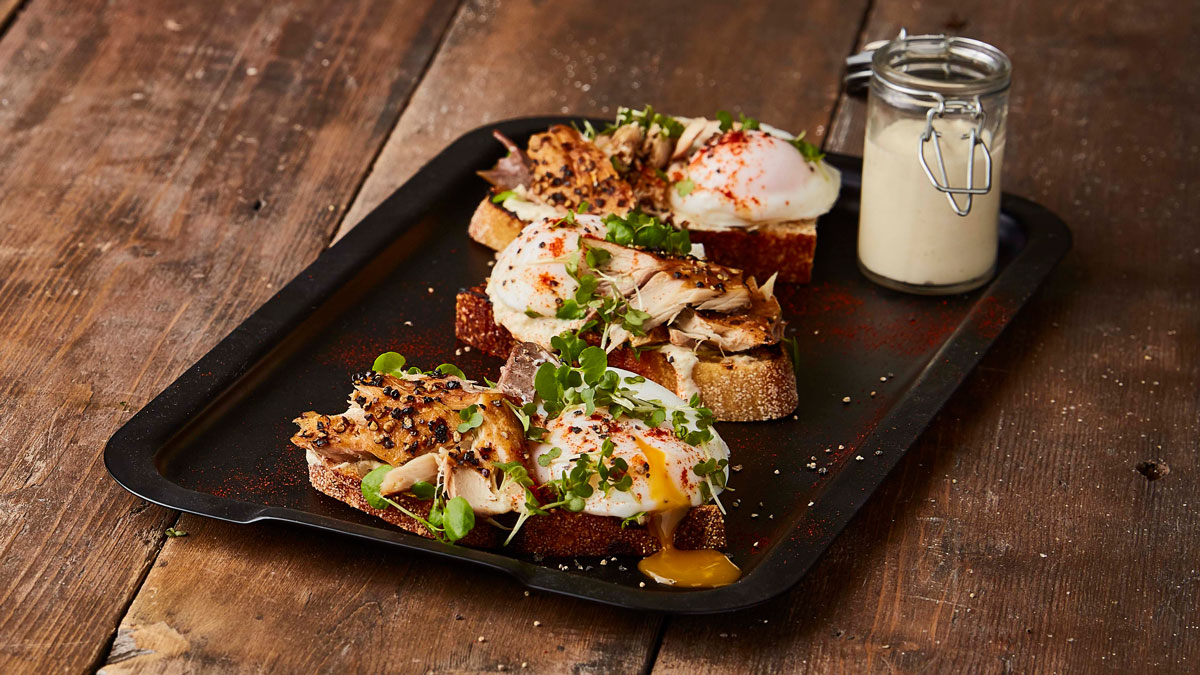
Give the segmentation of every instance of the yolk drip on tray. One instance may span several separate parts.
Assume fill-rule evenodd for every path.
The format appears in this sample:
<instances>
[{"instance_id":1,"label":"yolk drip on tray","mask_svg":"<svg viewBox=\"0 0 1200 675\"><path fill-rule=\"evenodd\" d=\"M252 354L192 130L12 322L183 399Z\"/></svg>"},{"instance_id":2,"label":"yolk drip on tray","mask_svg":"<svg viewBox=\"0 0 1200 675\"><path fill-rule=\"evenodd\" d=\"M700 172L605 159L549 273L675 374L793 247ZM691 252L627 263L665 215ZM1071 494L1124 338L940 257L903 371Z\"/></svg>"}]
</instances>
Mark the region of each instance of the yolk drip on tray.
<instances>
[{"instance_id":1,"label":"yolk drip on tray","mask_svg":"<svg viewBox=\"0 0 1200 675\"><path fill-rule=\"evenodd\" d=\"M651 499L657 502L661 510L651 515L649 525L660 541L663 549L638 563L638 570L661 584L692 588L718 587L732 583L740 577L740 570L722 552L710 549L696 550L681 550L674 547L674 531L692 504L690 500L670 477L663 452L638 437L637 442L649 466L648 479Z\"/></svg>"}]
</instances>

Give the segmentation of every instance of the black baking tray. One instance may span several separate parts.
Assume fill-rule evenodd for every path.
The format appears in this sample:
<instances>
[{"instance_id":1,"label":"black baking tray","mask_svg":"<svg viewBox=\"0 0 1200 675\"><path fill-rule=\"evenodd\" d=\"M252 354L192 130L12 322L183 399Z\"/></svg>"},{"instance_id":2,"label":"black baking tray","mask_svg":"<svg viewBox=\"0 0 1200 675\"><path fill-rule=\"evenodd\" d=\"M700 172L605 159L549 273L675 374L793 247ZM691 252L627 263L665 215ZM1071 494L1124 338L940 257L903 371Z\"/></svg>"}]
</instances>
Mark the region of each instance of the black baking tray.
<instances>
[{"instance_id":1,"label":"black baking tray","mask_svg":"<svg viewBox=\"0 0 1200 675\"><path fill-rule=\"evenodd\" d=\"M716 425L742 469L730 477L727 552L745 574L734 585L708 590L683 590L642 583L633 558L598 566L596 559L547 559L445 545L404 532L315 491L308 484L303 453L289 445L293 418L304 410L343 411L352 372L368 369L378 353L394 349L425 368L450 360L472 376L497 378L500 360L460 348L453 327L455 293L483 281L494 252L468 240L465 226L486 188L474 171L490 166L504 150L490 135L497 128L522 145L530 134L570 118L548 117L510 120L473 131L455 141L131 419L108 441L104 460L111 475L130 492L162 506L239 523L280 520L348 534L407 549L468 561L509 573L530 587L630 608L687 613L721 612L758 604L796 584L870 496L1069 248L1071 233L1057 216L1024 198L1003 195L1000 255L996 279L976 292L946 297L919 297L891 291L872 284L857 270L855 254L861 159L830 154L829 161L843 171L843 189L836 208L822 219L812 284L779 286L777 292L799 349L800 403L794 416L774 422ZM806 468L813 456L822 472Z\"/></svg>"}]
</instances>

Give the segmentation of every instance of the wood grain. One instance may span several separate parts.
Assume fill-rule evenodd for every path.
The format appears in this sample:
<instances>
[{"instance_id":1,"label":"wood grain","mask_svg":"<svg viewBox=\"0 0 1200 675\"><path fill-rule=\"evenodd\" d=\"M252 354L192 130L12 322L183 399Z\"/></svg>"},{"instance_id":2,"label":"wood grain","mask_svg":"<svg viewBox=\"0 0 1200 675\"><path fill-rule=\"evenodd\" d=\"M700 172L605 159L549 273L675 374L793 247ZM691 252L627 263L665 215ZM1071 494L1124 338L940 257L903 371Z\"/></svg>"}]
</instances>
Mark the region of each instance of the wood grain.
<instances>
[{"instance_id":1,"label":"wood grain","mask_svg":"<svg viewBox=\"0 0 1200 675\"><path fill-rule=\"evenodd\" d=\"M602 3L560 3L552 8L537 2L468 2L422 84L418 89L339 230L339 238L447 144L467 130L506 118L550 114L614 116L619 106L641 107L647 104L678 115L711 115L720 109L740 111L794 132L807 130L811 139L823 138L839 90L841 60L852 47L866 1L798 3L776 0L739 4L736 9L724 3L677 1L651 3L628 0Z\"/></svg>"},{"instance_id":2,"label":"wood grain","mask_svg":"<svg viewBox=\"0 0 1200 675\"><path fill-rule=\"evenodd\" d=\"M0 42L0 396L0 430L5 459L0 482L0 672L83 671L101 662L127 604L176 516L126 494L106 475L100 456L105 440L129 416L324 248L350 195L388 133L452 12L437 2L296 2L264 8L248 3L94 2L35 0L23 9Z\"/></svg>"},{"instance_id":3,"label":"wood grain","mask_svg":"<svg viewBox=\"0 0 1200 675\"><path fill-rule=\"evenodd\" d=\"M538 593L526 595L521 585L505 576L339 537L281 525L236 526L200 518L184 518L189 536L169 541L121 626L139 647L164 632L177 633L185 643L166 657L151 652L124 658L117 653L103 670L106 674L166 670L184 672L258 669L268 672L496 672L500 670L531 672L632 672L647 663L657 635L660 617L637 617L625 611Z\"/></svg>"},{"instance_id":4,"label":"wood grain","mask_svg":"<svg viewBox=\"0 0 1200 675\"><path fill-rule=\"evenodd\" d=\"M192 535L168 542L122 623L122 638L105 673L126 669L179 670L231 669L248 661L275 670L396 670L466 672L528 669L533 672L637 672L649 667L664 618L658 615L618 610L556 596L525 598L517 584L497 574L358 544L337 537L264 526L248 528L183 516L180 526ZM569 110L609 115L617 104L650 102L663 108L702 112L741 105L769 120L819 132L829 118L836 93L836 55L854 42L862 7L829 1L808 6L824 23L805 23L791 3L767 3L735 14L713 6L686 12L683 2L659 5L562 3L551 8L533 3L469 3L461 11L361 194L387 192L463 130L503 117ZM795 60L783 70L788 79L811 85L782 100L761 89L748 69L768 64L756 46L732 37L741 34L765 34L781 46L777 58ZM829 47L825 61L799 58L803 50L791 41L816 41ZM141 644L166 643L171 656L136 654ZM730 39L716 51L701 46L713 30ZM359 197L355 209L364 210L374 197Z\"/></svg>"},{"instance_id":5,"label":"wood grain","mask_svg":"<svg viewBox=\"0 0 1200 675\"><path fill-rule=\"evenodd\" d=\"M1043 293L1028 307L823 562L791 593L763 607L728 617L672 619L656 664L655 672L1194 672L1200 665L1200 490L1195 479L1200 421L1200 297L1200 230L1188 224L1197 207L1200 123L1192 111L1200 104L1196 79L1176 77L1170 64L1186 63L1194 52L1200 19L1179 14L1174 3L922 3L876 1L863 41L894 35L902 24L912 32L955 30L996 44L1013 57L1015 78L1004 189L1034 198L1061 214L1076 231L1075 248ZM828 143L836 151L860 152L864 105L851 100L841 106ZM1169 463L1171 473L1153 482L1136 470L1138 463L1159 458ZM1145 54L1163 67L1146 69Z\"/></svg>"}]
</instances>

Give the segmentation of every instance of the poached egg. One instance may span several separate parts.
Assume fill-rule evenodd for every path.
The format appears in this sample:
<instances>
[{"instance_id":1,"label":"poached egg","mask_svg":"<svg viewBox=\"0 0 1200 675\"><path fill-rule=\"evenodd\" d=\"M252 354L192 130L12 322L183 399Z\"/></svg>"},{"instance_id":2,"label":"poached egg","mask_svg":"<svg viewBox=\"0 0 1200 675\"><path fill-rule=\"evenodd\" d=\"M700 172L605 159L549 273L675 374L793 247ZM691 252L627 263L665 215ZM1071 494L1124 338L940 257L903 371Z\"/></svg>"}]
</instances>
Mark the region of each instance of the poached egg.
<instances>
[{"instance_id":1,"label":"poached egg","mask_svg":"<svg viewBox=\"0 0 1200 675\"><path fill-rule=\"evenodd\" d=\"M702 446L693 446L676 437L669 421L653 428L641 420L627 417L614 418L605 408L598 408L590 416L580 407L567 410L552 420L541 419L538 424L548 430L541 442L531 448L536 483L542 484L560 478L574 467L575 460L585 453L598 460L604 438L611 440L614 446L612 457L625 459L633 485L628 491L610 490L608 495L598 489L586 500L583 512L595 515L627 518L639 513L651 515L698 506L704 501L700 485L706 480L693 472L694 465L712 458L720 461L729 457L729 447L713 428L713 438ZM683 400L665 387L621 369L609 368L619 375L623 386L632 390L642 399L660 401L668 410L668 420L673 410L684 410L690 429L695 429L696 415ZM562 452L544 467L537 460L558 447ZM720 488L711 485L712 494L719 494Z\"/></svg>"},{"instance_id":2,"label":"poached egg","mask_svg":"<svg viewBox=\"0 0 1200 675\"><path fill-rule=\"evenodd\" d=\"M675 184L669 192L670 208L693 227L742 227L815 218L829 211L837 198L841 182L839 172L823 161L811 162L790 142L791 136L779 130L736 130L720 133L671 166L668 172ZM678 185L690 181L690 191Z\"/></svg>"}]
</instances>

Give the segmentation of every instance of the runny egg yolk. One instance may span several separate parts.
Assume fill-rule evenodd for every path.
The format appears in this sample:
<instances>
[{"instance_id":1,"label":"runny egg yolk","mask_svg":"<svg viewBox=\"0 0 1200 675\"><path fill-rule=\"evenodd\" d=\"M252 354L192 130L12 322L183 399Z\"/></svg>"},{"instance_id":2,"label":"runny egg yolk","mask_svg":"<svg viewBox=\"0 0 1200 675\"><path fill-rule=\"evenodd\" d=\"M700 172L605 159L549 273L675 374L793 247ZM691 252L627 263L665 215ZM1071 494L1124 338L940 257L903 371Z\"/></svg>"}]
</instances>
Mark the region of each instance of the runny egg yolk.
<instances>
[{"instance_id":1,"label":"runny egg yolk","mask_svg":"<svg viewBox=\"0 0 1200 675\"><path fill-rule=\"evenodd\" d=\"M666 466L666 459L663 451L649 444L640 437L636 437L636 443L646 459L649 469L647 478L650 499L658 503L658 509L665 511L680 508L688 508L691 504L691 500L685 495L671 478Z\"/></svg>"},{"instance_id":2,"label":"runny egg yolk","mask_svg":"<svg viewBox=\"0 0 1200 675\"><path fill-rule=\"evenodd\" d=\"M638 563L638 569L658 583L689 588L708 588L728 585L740 578L741 570L722 553L713 549L693 550L681 550L673 547L675 529L691 505L690 499L680 490L667 471L664 453L637 437L637 444L645 457L649 468L647 479L651 498L658 503L661 510L651 515L651 528L659 539L663 549Z\"/></svg>"}]
</instances>

